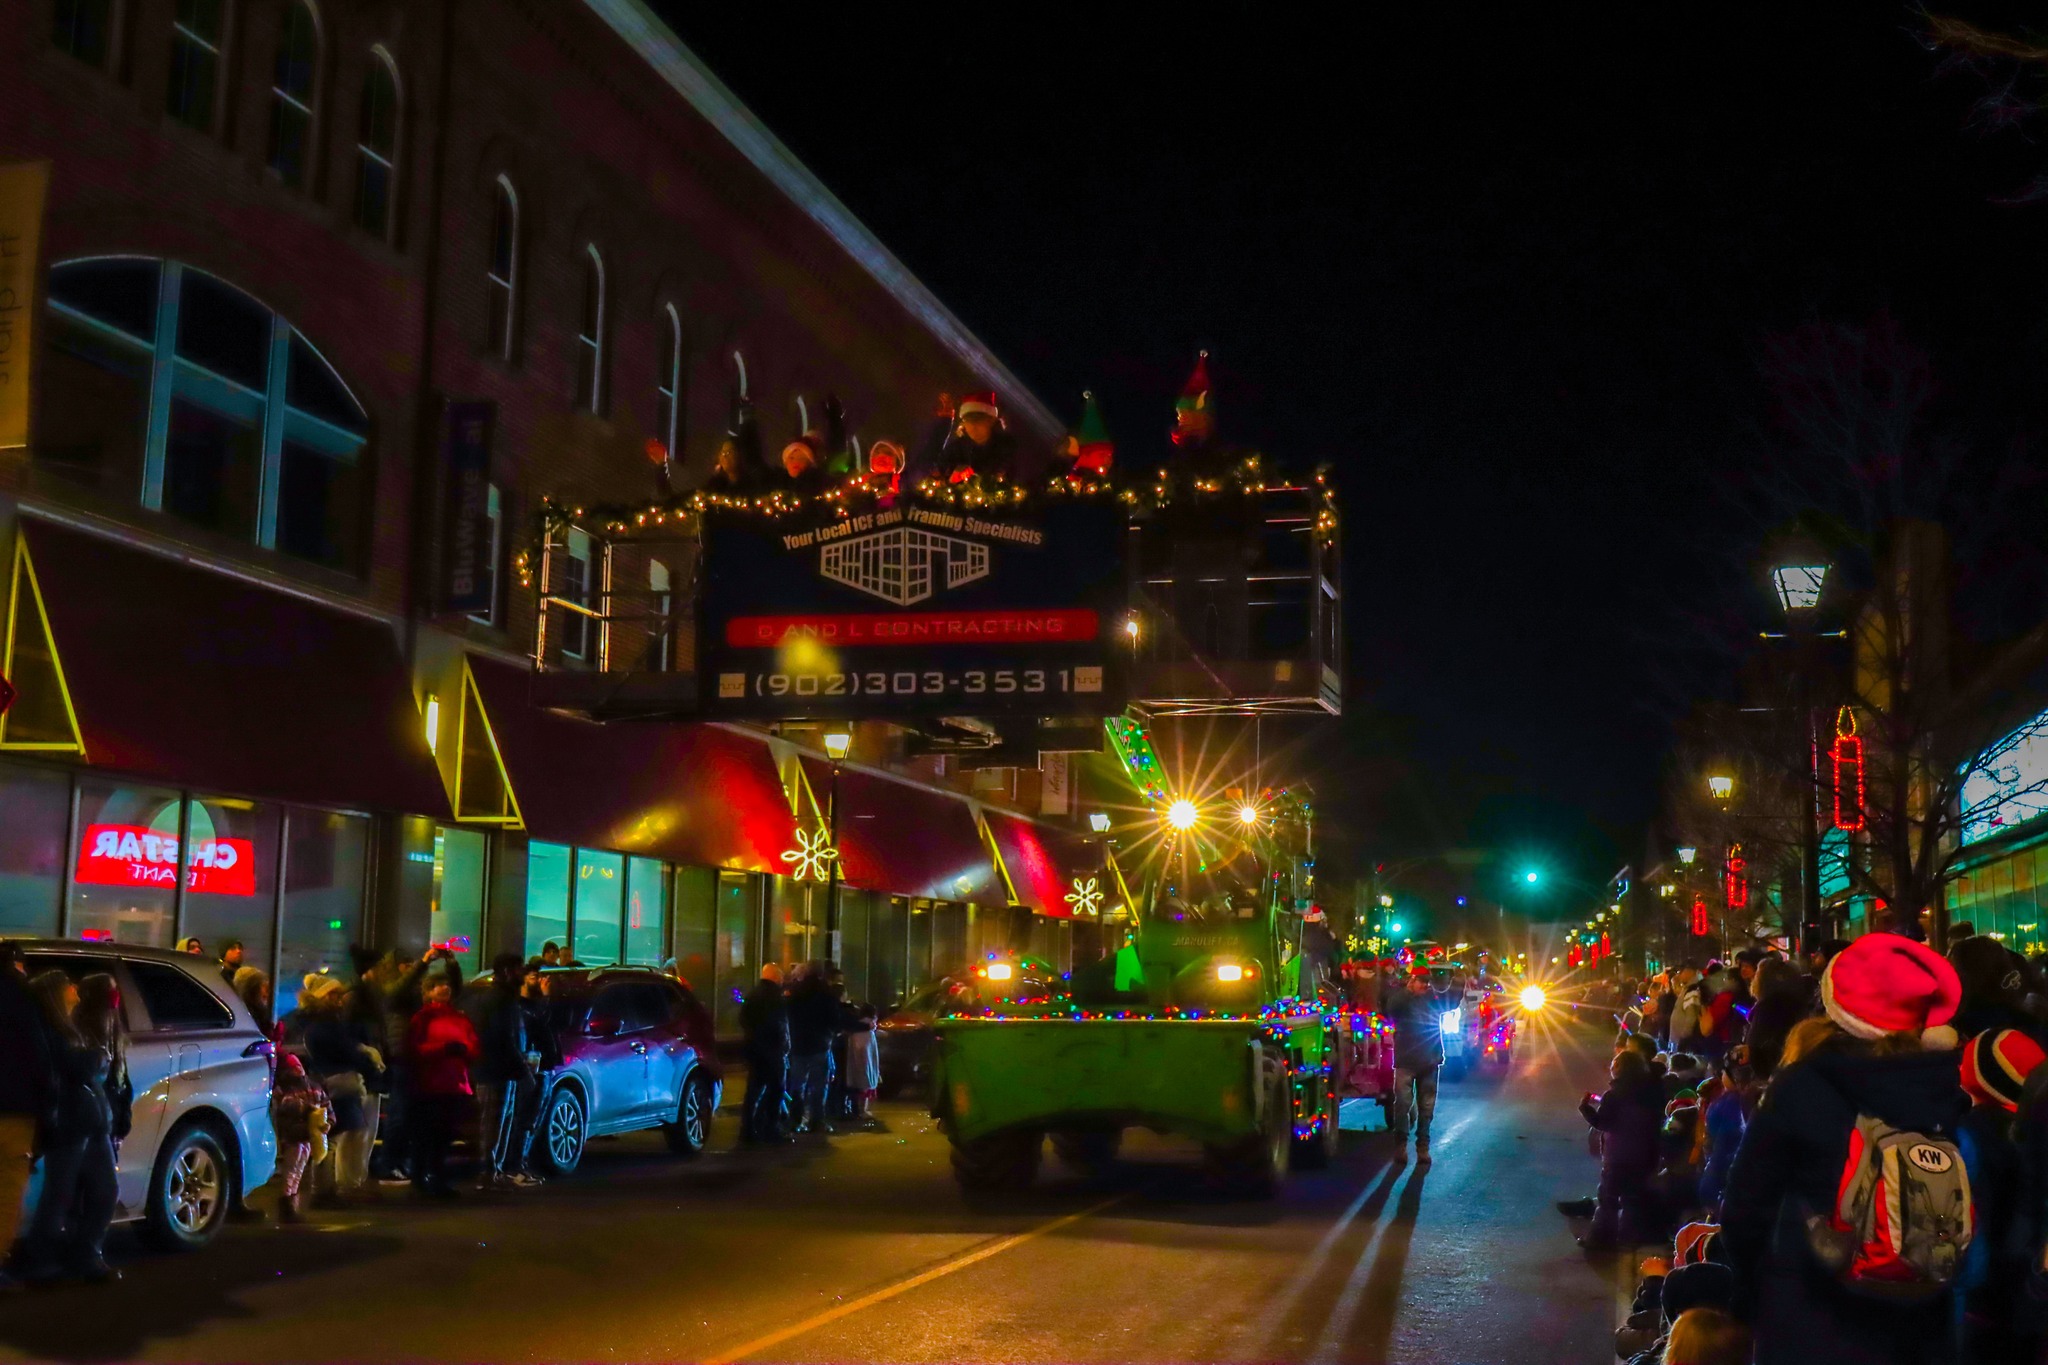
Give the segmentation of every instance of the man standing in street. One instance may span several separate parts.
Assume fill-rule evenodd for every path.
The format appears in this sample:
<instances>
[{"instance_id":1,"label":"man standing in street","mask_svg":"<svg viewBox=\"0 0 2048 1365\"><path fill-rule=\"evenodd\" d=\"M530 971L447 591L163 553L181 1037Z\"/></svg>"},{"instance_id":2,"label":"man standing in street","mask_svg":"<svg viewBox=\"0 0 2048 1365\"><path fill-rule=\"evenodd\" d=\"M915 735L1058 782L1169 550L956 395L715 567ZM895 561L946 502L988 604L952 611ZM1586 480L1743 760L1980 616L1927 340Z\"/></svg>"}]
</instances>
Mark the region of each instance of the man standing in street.
<instances>
[{"instance_id":1,"label":"man standing in street","mask_svg":"<svg viewBox=\"0 0 2048 1365\"><path fill-rule=\"evenodd\" d=\"M518 1096L516 1147L519 1165L515 1179L526 1184L539 1184L542 1179L534 1164L533 1151L541 1129L539 1119L543 1103L548 1099L552 1080L564 1060L554 1027L544 969L538 956L525 963L520 1000L524 1014L528 1052L534 1078Z\"/></svg>"},{"instance_id":2,"label":"man standing in street","mask_svg":"<svg viewBox=\"0 0 2048 1365\"><path fill-rule=\"evenodd\" d=\"M18 944L0 941L0 1260L12 1249L23 1222L25 1196L40 1136L55 1122L57 1082L50 1030L42 1009L27 988L26 970ZM0 1267L0 1291L19 1288L17 1281Z\"/></svg>"},{"instance_id":3,"label":"man standing in street","mask_svg":"<svg viewBox=\"0 0 2048 1365\"><path fill-rule=\"evenodd\" d=\"M763 965L759 981L743 1003L741 1014L748 1079L742 1112L741 1139L745 1145L775 1141L781 1138L781 1111L790 1055L790 1026L788 1006L783 994L781 968L774 964Z\"/></svg>"},{"instance_id":4,"label":"man standing in street","mask_svg":"<svg viewBox=\"0 0 2048 1365\"><path fill-rule=\"evenodd\" d=\"M1394 1100L1391 1122L1400 1144L1399 1161L1407 1161L1406 1140L1412 1126L1415 1134L1418 1167L1426 1169L1431 1163L1429 1140L1438 1087L1438 1075L1444 1060L1439 1002L1431 987L1429 968L1420 962L1412 966L1405 988L1387 1002L1386 1011L1395 1026L1395 1059Z\"/></svg>"},{"instance_id":5,"label":"man standing in street","mask_svg":"<svg viewBox=\"0 0 2048 1365\"><path fill-rule=\"evenodd\" d=\"M518 953L500 953L493 961L490 988L477 1020L482 1052L476 1069L480 1134L488 1145L478 1180L480 1188L489 1189L513 1184L523 1157L518 1148L520 1098L532 1079L526 1019L520 996L525 976L524 963Z\"/></svg>"},{"instance_id":6,"label":"man standing in street","mask_svg":"<svg viewBox=\"0 0 2048 1365\"><path fill-rule=\"evenodd\" d=\"M795 1131L832 1133L828 1103L834 1071L833 1044L841 1026L840 1005L832 984L833 968L820 965L807 973L789 998L788 1012L793 1089L798 1097L800 1114Z\"/></svg>"}]
</instances>

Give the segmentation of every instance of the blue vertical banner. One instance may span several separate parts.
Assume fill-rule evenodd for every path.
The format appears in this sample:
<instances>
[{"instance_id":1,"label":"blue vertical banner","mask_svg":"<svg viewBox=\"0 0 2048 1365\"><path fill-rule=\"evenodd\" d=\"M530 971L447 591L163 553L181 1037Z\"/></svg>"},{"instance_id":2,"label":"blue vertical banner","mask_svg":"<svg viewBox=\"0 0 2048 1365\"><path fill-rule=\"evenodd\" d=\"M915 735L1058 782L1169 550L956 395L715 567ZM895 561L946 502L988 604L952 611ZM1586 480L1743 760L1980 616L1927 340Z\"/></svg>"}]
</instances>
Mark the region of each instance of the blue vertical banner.
<instances>
[{"instance_id":1,"label":"blue vertical banner","mask_svg":"<svg viewBox=\"0 0 2048 1365\"><path fill-rule=\"evenodd\" d=\"M489 511L490 451L497 405L489 400L447 403L443 453L446 482L443 597L442 608L449 613L484 613L493 607L498 566L491 562L492 540Z\"/></svg>"}]
</instances>

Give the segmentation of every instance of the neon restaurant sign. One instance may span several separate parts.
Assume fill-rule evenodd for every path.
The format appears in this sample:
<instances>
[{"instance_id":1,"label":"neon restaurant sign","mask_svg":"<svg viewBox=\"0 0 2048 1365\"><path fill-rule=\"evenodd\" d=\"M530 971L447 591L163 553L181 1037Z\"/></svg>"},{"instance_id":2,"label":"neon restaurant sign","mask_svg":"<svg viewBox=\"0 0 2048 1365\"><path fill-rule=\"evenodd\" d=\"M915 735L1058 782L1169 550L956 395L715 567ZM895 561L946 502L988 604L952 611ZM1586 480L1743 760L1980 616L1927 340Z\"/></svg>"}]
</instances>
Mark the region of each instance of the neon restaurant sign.
<instances>
[{"instance_id":1,"label":"neon restaurant sign","mask_svg":"<svg viewBox=\"0 0 2048 1365\"><path fill-rule=\"evenodd\" d=\"M83 884L137 887L170 887L175 885L179 863L179 839L140 826L97 824L87 826L81 839L74 880ZM189 893L252 897L256 893L254 848L250 839L204 838L193 841L185 863L185 889Z\"/></svg>"}]
</instances>

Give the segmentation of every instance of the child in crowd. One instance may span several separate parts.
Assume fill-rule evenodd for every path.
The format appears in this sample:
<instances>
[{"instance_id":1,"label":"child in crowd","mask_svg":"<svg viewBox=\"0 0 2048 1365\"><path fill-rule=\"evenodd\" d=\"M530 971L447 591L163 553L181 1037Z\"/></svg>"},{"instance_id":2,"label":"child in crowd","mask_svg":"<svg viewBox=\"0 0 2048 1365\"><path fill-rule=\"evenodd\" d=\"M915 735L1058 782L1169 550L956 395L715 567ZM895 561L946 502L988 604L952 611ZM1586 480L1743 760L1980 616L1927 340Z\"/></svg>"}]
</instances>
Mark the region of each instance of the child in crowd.
<instances>
[{"instance_id":1,"label":"child in crowd","mask_svg":"<svg viewBox=\"0 0 2048 1365\"><path fill-rule=\"evenodd\" d=\"M316 1147L325 1155L328 1110L325 1094L311 1081L299 1057L286 1054L279 1063L271 1107L278 1150L277 1165L284 1184L278 1212L281 1224L299 1221L301 1188L308 1171L317 1164Z\"/></svg>"},{"instance_id":2,"label":"child in crowd","mask_svg":"<svg viewBox=\"0 0 2048 1365\"><path fill-rule=\"evenodd\" d=\"M1662 1359L1663 1365L1748 1365L1750 1344L1749 1332L1725 1311L1702 1307L1687 1310L1674 1322Z\"/></svg>"},{"instance_id":3,"label":"child in crowd","mask_svg":"<svg viewBox=\"0 0 2048 1365\"><path fill-rule=\"evenodd\" d=\"M1614 1250L1623 1238L1636 1243L1649 1235L1652 1178L1657 1168L1663 1105L1662 1090L1639 1051L1629 1047L1617 1053L1610 1068L1611 1085L1602 1097L1587 1096L1580 1105L1583 1116L1603 1137L1601 1174L1592 1225L1581 1243L1587 1250Z\"/></svg>"},{"instance_id":4,"label":"child in crowd","mask_svg":"<svg viewBox=\"0 0 2048 1365\"><path fill-rule=\"evenodd\" d=\"M846 1072L845 1085L856 1122L868 1122L870 1106L880 1085L879 1040L876 1031L878 1012L872 1004L862 1004L855 1013L846 1038Z\"/></svg>"}]
</instances>

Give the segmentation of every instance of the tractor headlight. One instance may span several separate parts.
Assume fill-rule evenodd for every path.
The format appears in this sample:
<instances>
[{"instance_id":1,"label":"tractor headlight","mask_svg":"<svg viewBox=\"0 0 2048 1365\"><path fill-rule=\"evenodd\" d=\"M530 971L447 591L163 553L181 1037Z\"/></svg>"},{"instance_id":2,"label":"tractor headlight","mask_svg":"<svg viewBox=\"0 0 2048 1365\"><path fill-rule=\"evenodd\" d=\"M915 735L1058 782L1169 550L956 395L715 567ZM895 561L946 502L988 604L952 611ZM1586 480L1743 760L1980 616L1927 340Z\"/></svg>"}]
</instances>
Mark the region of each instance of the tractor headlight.
<instances>
[{"instance_id":1,"label":"tractor headlight","mask_svg":"<svg viewBox=\"0 0 2048 1365\"><path fill-rule=\"evenodd\" d=\"M1461 1009L1454 1008L1441 1013L1441 1026L1445 1031L1456 1032L1461 1029Z\"/></svg>"},{"instance_id":2,"label":"tractor headlight","mask_svg":"<svg viewBox=\"0 0 2048 1365\"><path fill-rule=\"evenodd\" d=\"M1235 963L1218 963L1215 967L1215 976L1218 981L1232 983L1241 981L1245 975L1244 967Z\"/></svg>"},{"instance_id":3,"label":"tractor headlight","mask_svg":"<svg viewBox=\"0 0 2048 1365\"><path fill-rule=\"evenodd\" d=\"M985 971L986 979L993 981L1007 981L1012 979L1014 975L1014 968L1012 964L1001 962L995 962L988 965Z\"/></svg>"},{"instance_id":4,"label":"tractor headlight","mask_svg":"<svg viewBox=\"0 0 2048 1365\"><path fill-rule=\"evenodd\" d=\"M1547 1000L1547 994L1540 985L1531 984L1522 989L1519 996L1520 1005L1526 1011L1536 1011L1543 1008Z\"/></svg>"}]
</instances>

